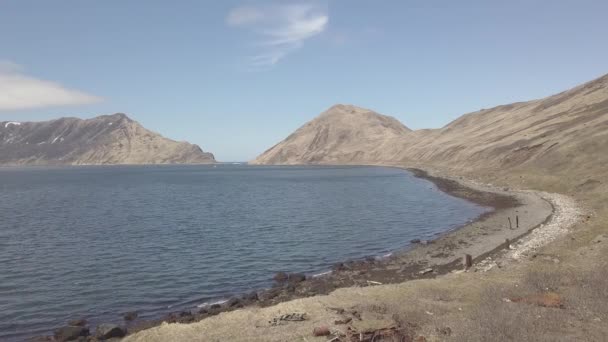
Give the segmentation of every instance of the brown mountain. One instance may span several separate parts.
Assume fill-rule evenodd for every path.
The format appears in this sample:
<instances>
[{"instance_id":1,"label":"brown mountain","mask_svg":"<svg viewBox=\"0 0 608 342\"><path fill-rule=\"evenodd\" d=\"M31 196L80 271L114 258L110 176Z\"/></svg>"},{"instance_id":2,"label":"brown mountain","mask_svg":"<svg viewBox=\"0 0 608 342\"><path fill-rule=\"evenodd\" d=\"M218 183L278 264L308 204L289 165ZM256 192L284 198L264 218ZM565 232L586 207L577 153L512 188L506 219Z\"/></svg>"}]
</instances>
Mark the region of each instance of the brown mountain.
<instances>
[{"instance_id":1,"label":"brown mountain","mask_svg":"<svg viewBox=\"0 0 608 342\"><path fill-rule=\"evenodd\" d=\"M258 164L290 164L313 163L343 163L358 162L382 158L382 147L385 142L404 136L411 131L397 120L391 117L379 114L370 110L348 105L335 105L298 129L283 141L266 151L251 163Z\"/></svg>"},{"instance_id":2,"label":"brown mountain","mask_svg":"<svg viewBox=\"0 0 608 342\"><path fill-rule=\"evenodd\" d=\"M199 146L184 142L173 141L147 129L124 114L103 115L92 119L64 118L42 122L0 122L0 165L44 165L127 164L214 163L215 159L211 153L203 152Z\"/></svg>"},{"instance_id":3,"label":"brown mountain","mask_svg":"<svg viewBox=\"0 0 608 342\"><path fill-rule=\"evenodd\" d=\"M445 169L473 170L524 169L572 175L574 170L583 174L597 172L606 173L606 170L598 169L598 165L608 165L608 153L604 150L608 144L608 75L556 95L542 99L500 106L464 115L442 128L411 131L401 125L394 119L352 106L341 106L333 107L323 114L300 128L286 139L262 154L251 163L260 164L305 164L309 163L330 164L396 164L431 167L435 166Z\"/></svg>"}]
</instances>

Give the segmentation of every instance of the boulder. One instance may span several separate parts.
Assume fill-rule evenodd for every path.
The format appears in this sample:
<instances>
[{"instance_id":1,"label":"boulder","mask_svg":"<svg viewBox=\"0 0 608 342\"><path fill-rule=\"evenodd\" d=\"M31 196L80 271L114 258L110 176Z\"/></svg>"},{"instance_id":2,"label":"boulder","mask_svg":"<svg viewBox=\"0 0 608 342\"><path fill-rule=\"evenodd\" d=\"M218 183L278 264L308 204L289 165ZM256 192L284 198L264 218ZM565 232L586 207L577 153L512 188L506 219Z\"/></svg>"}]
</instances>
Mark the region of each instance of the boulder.
<instances>
[{"instance_id":1,"label":"boulder","mask_svg":"<svg viewBox=\"0 0 608 342\"><path fill-rule=\"evenodd\" d=\"M421 243L421 240L419 239L413 239L409 241L411 242L410 243L414 244Z\"/></svg>"},{"instance_id":2,"label":"boulder","mask_svg":"<svg viewBox=\"0 0 608 342\"><path fill-rule=\"evenodd\" d=\"M243 300L251 302L257 301L259 299L258 297L258 293L254 291L248 294L243 295L242 298Z\"/></svg>"},{"instance_id":3,"label":"boulder","mask_svg":"<svg viewBox=\"0 0 608 342\"><path fill-rule=\"evenodd\" d=\"M259 300L262 301L273 299L281 294L281 289L277 288L271 288L273 289L264 290L259 292L258 295Z\"/></svg>"},{"instance_id":4,"label":"boulder","mask_svg":"<svg viewBox=\"0 0 608 342\"><path fill-rule=\"evenodd\" d=\"M289 275L287 273L283 272L278 272L274 275L273 280L274 280L279 283L287 281L289 279Z\"/></svg>"},{"instance_id":5,"label":"boulder","mask_svg":"<svg viewBox=\"0 0 608 342\"><path fill-rule=\"evenodd\" d=\"M230 308L236 308L243 307L243 303L242 302L239 298L233 297L226 302L226 306Z\"/></svg>"},{"instance_id":6,"label":"boulder","mask_svg":"<svg viewBox=\"0 0 608 342\"><path fill-rule=\"evenodd\" d=\"M292 273L288 275L288 281L292 283L297 283L302 282L306 280L306 276L304 274L300 273Z\"/></svg>"},{"instance_id":7,"label":"boulder","mask_svg":"<svg viewBox=\"0 0 608 342\"><path fill-rule=\"evenodd\" d=\"M316 336L326 336L330 335L330 330L328 326L322 325L324 326L315 327L313 331L313 335Z\"/></svg>"},{"instance_id":8,"label":"boulder","mask_svg":"<svg viewBox=\"0 0 608 342\"><path fill-rule=\"evenodd\" d=\"M67 326L59 328L55 331L54 336L55 340L59 342L69 341L73 341L78 339L81 337L85 337L89 335L89 329L85 327L79 326Z\"/></svg>"},{"instance_id":9,"label":"boulder","mask_svg":"<svg viewBox=\"0 0 608 342\"><path fill-rule=\"evenodd\" d=\"M120 338L126 336L126 330L119 326L114 324L101 324L97 326L95 336L97 339L106 340L112 338Z\"/></svg>"},{"instance_id":10,"label":"boulder","mask_svg":"<svg viewBox=\"0 0 608 342\"><path fill-rule=\"evenodd\" d=\"M78 326L82 327L86 326L88 322L87 321L87 320L82 318L80 319L74 319L67 322L68 325L71 326Z\"/></svg>"}]
</instances>

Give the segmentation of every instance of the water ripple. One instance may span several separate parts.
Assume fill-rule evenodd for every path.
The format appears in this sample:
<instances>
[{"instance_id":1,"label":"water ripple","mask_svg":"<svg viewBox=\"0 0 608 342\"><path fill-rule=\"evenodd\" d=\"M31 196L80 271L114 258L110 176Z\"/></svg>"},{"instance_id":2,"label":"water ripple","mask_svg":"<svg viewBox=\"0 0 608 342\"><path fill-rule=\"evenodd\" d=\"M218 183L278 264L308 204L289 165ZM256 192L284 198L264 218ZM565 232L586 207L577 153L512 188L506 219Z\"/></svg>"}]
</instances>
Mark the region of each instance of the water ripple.
<instances>
[{"instance_id":1,"label":"water ripple","mask_svg":"<svg viewBox=\"0 0 608 342\"><path fill-rule=\"evenodd\" d=\"M0 340L17 340L33 334L47 333L71 318L85 317L93 323L119 320L122 312L137 310L145 317L153 317L163 312L220 300L234 294L270 285L273 272L284 270L314 274L324 272L335 262L381 254L406 247L412 238L425 239L460 225L482 213L485 209L441 193L430 183L397 169L364 167L303 167L185 166L147 167L91 167L0 169L0 276Z\"/></svg>"}]
</instances>

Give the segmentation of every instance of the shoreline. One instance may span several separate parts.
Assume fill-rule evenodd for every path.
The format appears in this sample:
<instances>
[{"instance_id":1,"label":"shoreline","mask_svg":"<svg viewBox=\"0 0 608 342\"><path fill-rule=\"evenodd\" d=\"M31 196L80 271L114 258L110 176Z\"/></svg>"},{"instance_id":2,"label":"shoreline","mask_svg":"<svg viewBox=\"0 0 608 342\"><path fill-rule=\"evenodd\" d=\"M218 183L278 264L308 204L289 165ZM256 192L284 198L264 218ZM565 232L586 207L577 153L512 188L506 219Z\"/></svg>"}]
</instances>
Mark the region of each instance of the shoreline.
<instances>
[{"instance_id":1,"label":"shoreline","mask_svg":"<svg viewBox=\"0 0 608 342\"><path fill-rule=\"evenodd\" d=\"M425 170L389 165L360 165L365 166L393 167L402 169L416 177L431 182L442 192L492 209L463 225L449 230L430 240L412 244L404 249L395 251L384 257L370 257L341 262L333 266L331 270L308 277L301 274L283 274L287 278L276 281L273 287L226 299L215 304L199 305L190 310L169 313L158 319L126 321L126 327L129 335L168 323L195 323L216 315L246 307L267 307L296 299L328 294L339 288L362 287L386 284L395 284L417 279L432 278L462 269L462 259L465 254L472 255L474 264L509 247L504 240L517 241L551 218L554 210L550 203L534 192L527 193L491 187L448 177L434 175ZM508 229L507 217L522 218L518 228Z\"/></svg>"}]
</instances>

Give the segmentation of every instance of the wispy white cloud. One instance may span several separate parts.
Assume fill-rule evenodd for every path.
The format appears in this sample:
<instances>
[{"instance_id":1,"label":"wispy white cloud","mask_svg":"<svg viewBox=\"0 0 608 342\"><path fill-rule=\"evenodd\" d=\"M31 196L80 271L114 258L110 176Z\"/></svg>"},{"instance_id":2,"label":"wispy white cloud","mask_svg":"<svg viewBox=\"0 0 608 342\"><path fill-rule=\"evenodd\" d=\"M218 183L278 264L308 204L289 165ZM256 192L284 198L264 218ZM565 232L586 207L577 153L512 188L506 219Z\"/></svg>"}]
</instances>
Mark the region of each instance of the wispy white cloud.
<instances>
[{"instance_id":1,"label":"wispy white cloud","mask_svg":"<svg viewBox=\"0 0 608 342\"><path fill-rule=\"evenodd\" d=\"M300 3L278 4L259 6L243 6L233 9L226 18L226 22L229 26L244 28L250 30L257 35L256 48L260 50L251 60L251 66L261 68L273 66L292 52L302 47L306 40L322 33L327 27L329 19L326 7L313 3Z\"/></svg>"},{"instance_id":2,"label":"wispy white cloud","mask_svg":"<svg viewBox=\"0 0 608 342\"><path fill-rule=\"evenodd\" d=\"M69 89L55 82L35 78L24 74L21 66L13 62L0 60L0 111L29 109L50 107L89 104L101 101L101 98L76 90Z\"/></svg>"}]
</instances>

